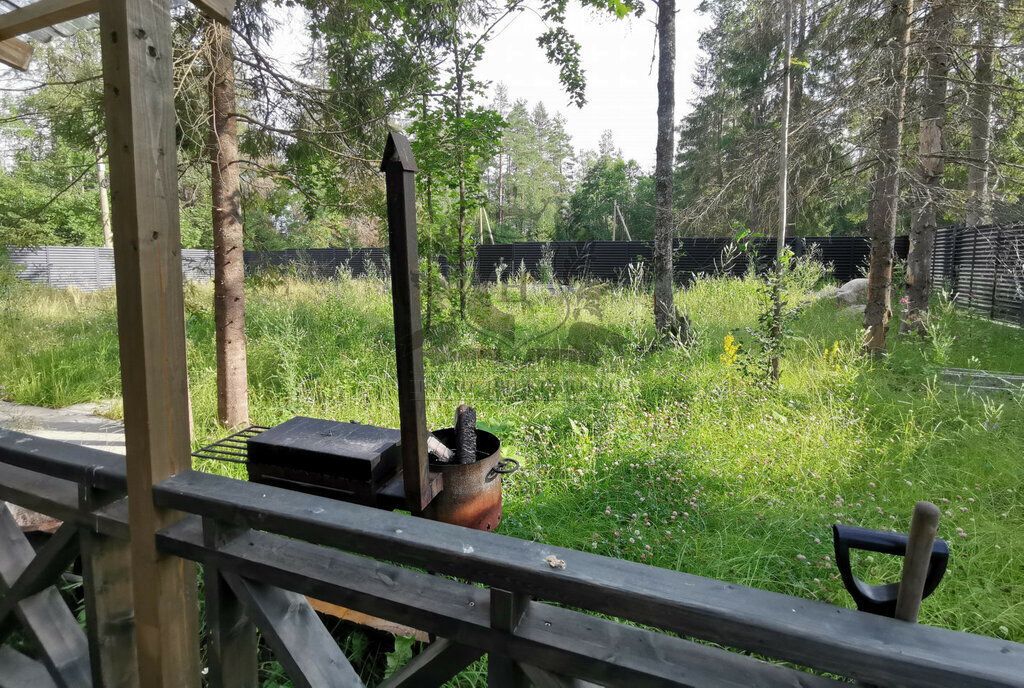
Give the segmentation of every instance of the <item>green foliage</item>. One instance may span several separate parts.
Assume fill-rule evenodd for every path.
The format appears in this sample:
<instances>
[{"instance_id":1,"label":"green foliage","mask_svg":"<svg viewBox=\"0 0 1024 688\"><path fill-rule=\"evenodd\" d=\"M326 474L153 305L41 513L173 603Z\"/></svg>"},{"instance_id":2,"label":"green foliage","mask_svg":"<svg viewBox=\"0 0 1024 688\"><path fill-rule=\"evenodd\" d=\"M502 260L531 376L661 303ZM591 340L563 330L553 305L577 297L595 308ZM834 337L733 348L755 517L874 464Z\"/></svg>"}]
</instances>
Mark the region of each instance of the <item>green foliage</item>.
<instances>
[{"instance_id":1,"label":"green foliage","mask_svg":"<svg viewBox=\"0 0 1024 688\"><path fill-rule=\"evenodd\" d=\"M688 348L650 349L645 343L656 337L649 311L649 293L616 288L590 292L601 308L581 308L578 321L616 333L626 342L592 345L562 326L565 302L530 284L524 294L510 284L488 290L492 305L514 315L517 341L551 332L524 347L503 349L455 322L433 329L425 338L427 415L434 428L449 424L454 405L469 402L502 439L502 452L524 466L505 484L503 533L852 607L834 568L830 529L833 522L906 532L915 501L928 498L944 510L939 533L953 550L946 579L922 607L922 623L1024 641L1019 562L1024 520L1020 499L1019 448L1024 440L1024 395L977 396L941 382L933 342L894 337L884 362L860 358L860 321L827 299L805 307L791 328L779 385L770 391L746 380L720 358L724 336L757 326L757 279L699 279L675 296L699 329L697 343ZM372 280L301 280L285 275L278 281L247 285L250 400L254 422L272 425L298 414L398 427L390 295ZM14 402L62 405L116 396L119 390L114 294L85 295L25 285L0 323L0 394ZM952 310L946 328L945 365L1024 373L1024 337L1020 330ZM190 381L198 447L218 438L213 316L201 309L189 314L187 329ZM878 580L894 574L878 558L854 562L862 578ZM235 465L197 462L197 468L243 477ZM195 300L209 302L210 286L198 286Z\"/></svg>"},{"instance_id":2,"label":"green foliage","mask_svg":"<svg viewBox=\"0 0 1024 688\"><path fill-rule=\"evenodd\" d=\"M570 240L611 239L613 235L620 240L627 238L618 213L622 213L631 236L635 240L649 240L653 239L654 192L653 177L643 173L635 161L625 161L620 157L602 155L585 173L582 180L568 201L568 207L558 237Z\"/></svg>"}]
</instances>

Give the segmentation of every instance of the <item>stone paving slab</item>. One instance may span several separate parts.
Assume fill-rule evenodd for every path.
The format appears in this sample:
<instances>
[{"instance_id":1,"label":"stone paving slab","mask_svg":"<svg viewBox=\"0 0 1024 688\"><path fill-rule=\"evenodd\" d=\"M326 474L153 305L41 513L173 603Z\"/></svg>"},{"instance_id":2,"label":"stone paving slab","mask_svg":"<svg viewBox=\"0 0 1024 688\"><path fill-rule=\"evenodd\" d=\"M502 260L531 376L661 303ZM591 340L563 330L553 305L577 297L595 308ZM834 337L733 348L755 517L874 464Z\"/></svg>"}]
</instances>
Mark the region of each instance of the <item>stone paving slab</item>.
<instances>
[{"instance_id":1,"label":"stone paving slab","mask_svg":"<svg viewBox=\"0 0 1024 688\"><path fill-rule=\"evenodd\" d=\"M80 404L61 409L55 409L20 405L0 400L0 427L45 438L63 441L121 454L125 453L123 424L96 414L110 407L112 402ZM62 523L57 520L12 504L7 504L21 528L26 531L54 532Z\"/></svg>"},{"instance_id":2,"label":"stone paving slab","mask_svg":"<svg viewBox=\"0 0 1024 688\"><path fill-rule=\"evenodd\" d=\"M110 406L110 402L80 404L60 409L18 405L10 402L0 401L0 427L45 438L63 441L121 454L125 453L123 423L96 415Z\"/></svg>"}]
</instances>

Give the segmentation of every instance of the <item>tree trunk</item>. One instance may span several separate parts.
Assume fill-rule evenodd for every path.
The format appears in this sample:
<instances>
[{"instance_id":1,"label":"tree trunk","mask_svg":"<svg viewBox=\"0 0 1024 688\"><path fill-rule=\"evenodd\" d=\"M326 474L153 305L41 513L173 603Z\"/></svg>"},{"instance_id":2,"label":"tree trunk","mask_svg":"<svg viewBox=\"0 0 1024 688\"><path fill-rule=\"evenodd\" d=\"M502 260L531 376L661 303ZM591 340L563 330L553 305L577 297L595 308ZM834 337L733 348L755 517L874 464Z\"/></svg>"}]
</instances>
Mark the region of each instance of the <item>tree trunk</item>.
<instances>
[{"instance_id":1,"label":"tree trunk","mask_svg":"<svg viewBox=\"0 0 1024 688\"><path fill-rule=\"evenodd\" d=\"M968 206L966 220L968 227L984 224L990 221L990 208L989 187L991 131L993 108L992 104L995 48L995 38L993 9L982 6L978 29L979 41L976 47L976 63L968 110L971 118L971 152L968 170Z\"/></svg>"},{"instance_id":2,"label":"tree trunk","mask_svg":"<svg viewBox=\"0 0 1024 688\"><path fill-rule=\"evenodd\" d=\"M780 350L782 334L782 275L784 271L783 258L787 226L788 196L788 148L790 109L790 89L792 54L792 0L783 0L784 54L782 106L780 128L779 195L779 222L777 230L775 268L778 274L772 292L773 303L772 324L772 333L773 350L771 358L771 378L773 382L778 382L780 375Z\"/></svg>"},{"instance_id":3,"label":"tree trunk","mask_svg":"<svg viewBox=\"0 0 1024 688\"><path fill-rule=\"evenodd\" d=\"M656 199L654 237L654 311L656 329L664 333L670 333L678 327L673 295L673 191L674 113L675 23L675 0L660 0L658 7L657 29L659 50L658 59L658 83L657 134L655 176L655 195Z\"/></svg>"},{"instance_id":4,"label":"tree trunk","mask_svg":"<svg viewBox=\"0 0 1024 688\"><path fill-rule=\"evenodd\" d=\"M97 157L96 166L96 171L99 196L99 203L103 241L104 248L113 248L113 238L108 193L109 182L106 171L106 167L101 148L97 146L96 153Z\"/></svg>"},{"instance_id":5,"label":"tree trunk","mask_svg":"<svg viewBox=\"0 0 1024 688\"><path fill-rule=\"evenodd\" d=\"M937 223L937 205L942 193L942 180L944 164L943 135L946 114L947 78L950 65L949 49L952 8L950 0L933 0L925 27L926 53L927 62L922 101L922 116L919 140L919 188L915 190L916 204L911 227L907 271L907 306L901 325L901 333L925 334L931 288L931 259Z\"/></svg>"},{"instance_id":6,"label":"tree trunk","mask_svg":"<svg viewBox=\"0 0 1024 688\"><path fill-rule=\"evenodd\" d=\"M867 301L864 323L866 331L864 350L874 356L885 355L886 339L891 312L892 271L899 191L900 155L904 119L910 36L910 16L913 11L914 0L897 0L891 5L890 32L882 73L883 105L879 127L878 165L871 195L868 230L871 241L871 251Z\"/></svg>"},{"instance_id":7,"label":"tree trunk","mask_svg":"<svg viewBox=\"0 0 1024 688\"><path fill-rule=\"evenodd\" d=\"M247 378L243 245L243 229L240 206L240 173L238 165L238 151L233 47L230 27L214 21L210 24L212 128L210 138L213 236L214 242L214 306L216 334L218 419L225 427L234 428L248 423Z\"/></svg>"}]
</instances>

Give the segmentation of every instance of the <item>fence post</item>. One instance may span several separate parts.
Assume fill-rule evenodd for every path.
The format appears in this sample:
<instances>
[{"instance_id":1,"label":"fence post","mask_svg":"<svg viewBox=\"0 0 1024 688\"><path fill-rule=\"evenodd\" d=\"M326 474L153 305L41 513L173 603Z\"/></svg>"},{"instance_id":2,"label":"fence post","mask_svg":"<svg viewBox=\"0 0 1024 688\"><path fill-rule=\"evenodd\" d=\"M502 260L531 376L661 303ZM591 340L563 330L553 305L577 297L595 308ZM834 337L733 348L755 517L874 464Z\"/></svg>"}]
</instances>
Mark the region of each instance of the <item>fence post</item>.
<instances>
[{"instance_id":1,"label":"fence post","mask_svg":"<svg viewBox=\"0 0 1024 688\"><path fill-rule=\"evenodd\" d=\"M257 688L257 640L256 627L247 616L244 606L224 578L215 564L207 563L203 569L207 634L208 680L211 688ZM214 519L203 518L203 543L206 548L219 548L246 529L217 523Z\"/></svg>"},{"instance_id":2,"label":"fence post","mask_svg":"<svg viewBox=\"0 0 1024 688\"><path fill-rule=\"evenodd\" d=\"M86 618L86 628L94 688L129 688L139 685L132 592L132 574L129 542L97 533L90 526L79 528ZM87 485L79 485L79 509L87 514L109 503L113 497Z\"/></svg>"},{"instance_id":3,"label":"fence post","mask_svg":"<svg viewBox=\"0 0 1024 688\"><path fill-rule=\"evenodd\" d=\"M527 595L494 588L490 589L490 621L492 628L511 633L515 631L530 601ZM507 656L488 653L488 688L525 688L529 685L526 675L516 662Z\"/></svg>"}]
</instances>

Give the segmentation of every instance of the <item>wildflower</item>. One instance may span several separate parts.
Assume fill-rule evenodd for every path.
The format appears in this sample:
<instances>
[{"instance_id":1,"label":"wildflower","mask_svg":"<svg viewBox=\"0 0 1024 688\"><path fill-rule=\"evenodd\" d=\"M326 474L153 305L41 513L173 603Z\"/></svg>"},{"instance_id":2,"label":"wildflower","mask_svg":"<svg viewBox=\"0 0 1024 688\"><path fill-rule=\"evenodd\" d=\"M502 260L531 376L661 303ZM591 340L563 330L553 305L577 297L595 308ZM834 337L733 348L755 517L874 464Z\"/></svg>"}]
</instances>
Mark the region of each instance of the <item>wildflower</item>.
<instances>
[{"instance_id":1,"label":"wildflower","mask_svg":"<svg viewBox=\"0 0 1024 688\"><path fill-rule=\"evenodd\" d=\"M728 366L732 366L737 361L740 344L736 343L734 335L730 331L724 338L723 342L724 353L720 355L720 360Z\"/></svg>"}]
</instances>

